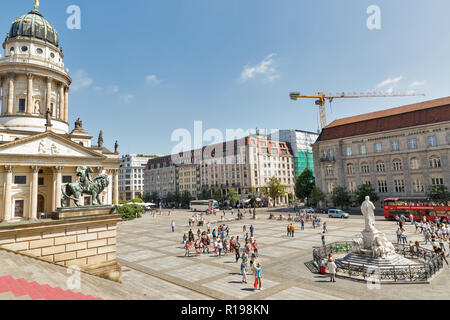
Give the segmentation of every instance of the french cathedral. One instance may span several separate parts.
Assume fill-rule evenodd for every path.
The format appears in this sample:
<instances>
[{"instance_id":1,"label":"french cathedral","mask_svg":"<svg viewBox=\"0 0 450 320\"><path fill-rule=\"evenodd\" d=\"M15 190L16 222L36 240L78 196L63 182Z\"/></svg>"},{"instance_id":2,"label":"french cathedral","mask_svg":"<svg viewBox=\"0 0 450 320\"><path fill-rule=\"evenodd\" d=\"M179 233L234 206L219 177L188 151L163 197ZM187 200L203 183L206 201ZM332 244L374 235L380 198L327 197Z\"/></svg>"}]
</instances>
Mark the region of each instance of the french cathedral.
<instances>
[{"instance_id":1,"label":"french cathedral","mask_svg":"<svg viewBox=\"0 0 450 320\"><path fill-rule=\"evenodd\" d=\"M103 146L103 139L101 131L96 146L91 143L92 137L83 128L81 119L76 120L74 129L70 130L68 114L69 102L69 89L72 81L63 62L64 55L59 45L58 33L39 11L39 4L37 0L34 9L28 13L14 20L3 44L3 53L0 57L0 103L1 107L0 124L0 221L14 222L24 220L36 220L48 218L56 209L62 206L62 186L66 183L77 182L77 167L84 166L92 168L95 175L104 174L108 175L110 183L101 196L102 204L117 204L119 197L118 179L119 159L117 141L113 152ZM90 205L93 200L89 197L81 196L80 205ZM74 204L64 203L68 207Z\"/></svg>"}]
</instances>

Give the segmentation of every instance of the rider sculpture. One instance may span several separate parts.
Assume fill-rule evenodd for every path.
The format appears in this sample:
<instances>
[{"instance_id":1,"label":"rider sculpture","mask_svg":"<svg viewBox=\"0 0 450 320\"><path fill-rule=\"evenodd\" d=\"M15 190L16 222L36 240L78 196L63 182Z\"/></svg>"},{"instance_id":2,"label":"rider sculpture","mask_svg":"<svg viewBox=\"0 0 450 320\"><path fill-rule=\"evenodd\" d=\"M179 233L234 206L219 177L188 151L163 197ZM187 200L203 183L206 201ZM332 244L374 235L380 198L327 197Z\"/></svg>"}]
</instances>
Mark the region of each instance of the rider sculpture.
<instances>
[{"instance_id":1,"label":"rider sculpture","mask_svg":"<svg viewBox=\"0 0 450 320\"><path fill-rule=\"evenodd\" d=\"M92 195L92 205L103 205L100 196L103 191L108 187L110 182L108 176L104 174L102 174L92 179L90 175L94 171L90 168L84 167L77 167L77 175L79 182L73 183L64 184L62 187L62 192L63 196L61 202L61 207L67 207L66 202L67 199L74 200L76 207L80 206L79 203L79 199L81 195Z\"/></svg>"}]
</instances>

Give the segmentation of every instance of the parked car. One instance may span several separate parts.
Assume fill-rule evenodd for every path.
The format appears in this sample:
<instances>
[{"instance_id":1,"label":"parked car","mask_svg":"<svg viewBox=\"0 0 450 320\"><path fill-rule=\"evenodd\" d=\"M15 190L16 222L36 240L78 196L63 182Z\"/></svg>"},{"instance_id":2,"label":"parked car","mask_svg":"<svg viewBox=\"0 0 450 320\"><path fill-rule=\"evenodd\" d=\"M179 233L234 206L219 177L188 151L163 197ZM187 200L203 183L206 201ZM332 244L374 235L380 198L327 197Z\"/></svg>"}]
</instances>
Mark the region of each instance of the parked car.
<instances>
[{"instance_id":1,"label":"parked car","mask_svg":"<svg viewBox=\"0 0 450 320\"><path fill-rule=\"evenodd\" d=\"M331 218L345 218L345 219L349 218L349 214L339 209L329 209L328 212L328 217Z\"/></svg>"}]
</instances>

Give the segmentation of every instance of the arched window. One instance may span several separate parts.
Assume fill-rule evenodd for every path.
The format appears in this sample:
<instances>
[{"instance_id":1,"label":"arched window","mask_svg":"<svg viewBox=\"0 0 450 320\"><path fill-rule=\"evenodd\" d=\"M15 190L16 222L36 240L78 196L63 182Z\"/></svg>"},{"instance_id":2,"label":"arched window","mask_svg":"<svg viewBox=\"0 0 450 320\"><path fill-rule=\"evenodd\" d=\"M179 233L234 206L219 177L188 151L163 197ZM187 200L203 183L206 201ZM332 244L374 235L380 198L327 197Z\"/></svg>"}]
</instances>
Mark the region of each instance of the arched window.
<instances>
[{"instance_id":1,"label":"arched window","mask_svg":"<svg viewBox=\"0 0 450 320\"><path fill-rule=\"evenodd\" d=\"M420 161L419 159L414 157L410 159L410 167L413 171L414 170L420 169Z\"/></svg>"},{"instance_id":2,"label":"arched window","mask_svg":"<svg viewBox=\"0 0 450 320\"><path fill-rule=\"evenodd\" d=\"M430 164L430 168L441 168L441 160L439 156L431 156L429 160Z\"/></svg>"},{"instance_id":3,"label":"arched window","mask_svg":"<svg viewBox=\"0 0 450 320\"><path fill-rule=\"evenodd\" d=\"M354 174L354 167L353 163L348 163L347 166L347 173L350 174Z\"/></svg>"},{"instance_id":4,"label":"arched window","mask_svg":"<svg viewBox=\"0 0 450 320\"><path fill-rule=\"evenodd\" d=\"M401 171L402 169L402 161L399 159L394 159L393 162L393 171Z\"/></svg>"},{"instance_id":5,"label":"arched window","mask_svg":"<svg viewBox=\"0 0 450 320\"><path fill-rule=\"evenodd\" d=\"M385 172L385 165L384 161L378 161L376 164L377 173L378 172Z\"/></svg>"}]
</instances>

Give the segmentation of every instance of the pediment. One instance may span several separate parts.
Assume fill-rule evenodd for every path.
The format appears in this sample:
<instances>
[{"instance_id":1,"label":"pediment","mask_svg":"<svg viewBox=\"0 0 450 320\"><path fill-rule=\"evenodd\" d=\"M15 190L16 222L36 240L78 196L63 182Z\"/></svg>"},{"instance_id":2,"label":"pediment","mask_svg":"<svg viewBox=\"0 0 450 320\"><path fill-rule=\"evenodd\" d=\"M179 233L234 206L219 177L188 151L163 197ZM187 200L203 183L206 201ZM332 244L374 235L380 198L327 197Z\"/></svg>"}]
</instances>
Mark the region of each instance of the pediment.
<instances>
[{"instance_id":1,"label":"pediment","mask_svg":"<svg viewBox=\"0 0 450 320\"><path fill-rule=\"evenodd\" d=\"M61 157L102 158L103 156L82 146L77 144L72 141L52 133L45 133L11 142L0 146L0 155L14 155L37 156Z\"/></svg>"}]
</instances>

